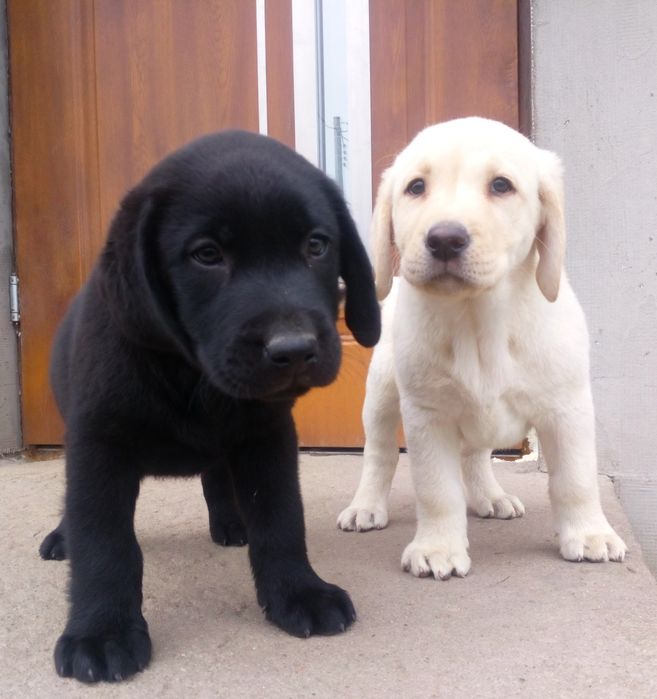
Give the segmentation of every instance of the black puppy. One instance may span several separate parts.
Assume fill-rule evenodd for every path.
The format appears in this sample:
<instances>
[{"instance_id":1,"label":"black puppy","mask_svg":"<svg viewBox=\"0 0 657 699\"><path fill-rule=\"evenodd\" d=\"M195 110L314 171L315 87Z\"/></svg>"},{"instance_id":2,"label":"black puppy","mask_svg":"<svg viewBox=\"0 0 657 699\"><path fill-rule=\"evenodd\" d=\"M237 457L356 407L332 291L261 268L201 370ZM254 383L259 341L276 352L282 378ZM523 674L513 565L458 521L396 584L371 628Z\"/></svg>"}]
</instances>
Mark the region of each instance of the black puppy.
<instances>
[{"instance_id":1,"label":"black puppy","mask_svg":"<svg viewBox=\"0 0 657 699\"><path fill-rule=\"evenodd\" d=\"M340 193L331 181L296 153L266 137L235 131L203 137L164 159L123 201L109 231L108 241L89 281L74 300L57 334L50 376L66 424L67 484L63 522L41 543L42 558L71 558L70 619L54 650L57 673L84 681L121 680L148 665L152 647L142 612L142 556L132 524L141 480L146 475L201 475L213 541L223 545L243 545L247 540L258 600L269 620L295 636L343 632L356 618L352 604L345 591L320 579L308 563L298 478L297 441L291 410L295 399L311 387L329 384L336 376L340 361L340 340L335 328L339 274L347 285L345 320L359 343L369 347L379 340L380 320L370 264Z\"/></svg>"}]
</instances>

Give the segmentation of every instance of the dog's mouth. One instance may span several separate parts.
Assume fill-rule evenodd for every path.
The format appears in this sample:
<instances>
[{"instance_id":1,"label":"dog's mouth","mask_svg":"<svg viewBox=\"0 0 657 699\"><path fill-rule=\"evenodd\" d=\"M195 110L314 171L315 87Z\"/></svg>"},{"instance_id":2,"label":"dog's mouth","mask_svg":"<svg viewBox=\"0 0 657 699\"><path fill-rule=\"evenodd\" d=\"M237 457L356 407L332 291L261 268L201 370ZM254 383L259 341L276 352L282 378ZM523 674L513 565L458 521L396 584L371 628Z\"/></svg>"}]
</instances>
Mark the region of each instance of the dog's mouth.
<instances>
[{"instance_id":1,"label":"dog's mouth","mask_svg":"<svg viewBox=\"0 0 657 699\"><path fill-rule=\"evenodd\" d=\"M325 381L321 381L320 377L314 376L311 371L300 369L300 370L291 370L287 376L278 376L271 380L261 393L258 397L259 400L270 401L274 401L289 400L297 398L305 394L312 388L319 385L324 385Z\"/></svg>"},{"instance_id":2,"label":"dog's mouth","mask_svg":"<svg viewBox=\"0 0 657 699\"><path fill-rule=\"evenodd\" d=\"M334 378L332 374L316 376L308 372L291 373L285 376L280 375L273 377L255 369L247 377L241 372L223 372L218 375L215 382L222 391L234 398L245 400L257 400L272 402L293 400L307 393L311 388L328 384Z\"/></svg>"},{"instance_id":3,"label":"dog's mouth","mask_svg":"<svg viewBox=\"0 0 657 699\"><path fill-rule=\"evenodd\" d=\"M476 288L476 284L471 280L459 261L455 260L445 262L439 261L433 261L431 268L423 281L422 286L426 286L440 293L448 294L457 293Z\"/></svg>"},{"instance_id":4,"label":"dog's mouth","mask_svg":"<svg viewBox=\"0 0 657 699\"><path fill-rule=\"evenodd\" d=\"M466 297L477 295L491 288L499 278L498 267L489 261L480 259L471 260L467 256L447 261L433 260L424 268L424 274L415 280L409 279L409 282L422 287L434 293L447 296Z\"/></svg>"},{"instance_id":5,"label":"dog's mouth","mask_svg":"<svg viewBox=\"0 0 657 699\"><path fill-rule=\"evenodd\" d=\"M410 259L406 260L402 259L402 274L410 284L433 292L447 295L476 289L478 286L472 275L468 265L461 259L455 259L444 261L431 258L427 259L423 257L416 260Z\"/></svg>"},{"instance_id":6,"label":"dog's mouth","mask_svg":"<svg viewBox=\"0 0 657 699\"><path fill-rule=\"evenodd\" d=\"M454 282L459 283L468 283L461 273L451 270L447 269L437 273L432 276L432 281L440 283L450 283Z\"/></svg>"},{"instance_id":7,"label":"dog's mouth","mask_svg":"<svg viewBox=\"0 0 657 699\"><path fill-rule=\"evenodd\" d=\"M276 390L258 397L257 399L266 402L278 402L294 400L306 394L313 386L291 386L284 389Z\"/></svg>"},{"instance_id":8,"label":"dog's mouth","mask_svg":"<svg viewBox=\"0 0 657 699\"><path fill-rule=\"evenodd\" d=\"M287 357L273 356L258 342L242 341L235 343L221 359L212 361L207 356L203 362L213 383L224 393L238 399L247 400L277 401L292 400L306 394L311 388L329 385L336 377L339 369L341 351L339 337L333 328L332 332L319 335L313 357L287 361Z\"/></svg>"}]
</instances>

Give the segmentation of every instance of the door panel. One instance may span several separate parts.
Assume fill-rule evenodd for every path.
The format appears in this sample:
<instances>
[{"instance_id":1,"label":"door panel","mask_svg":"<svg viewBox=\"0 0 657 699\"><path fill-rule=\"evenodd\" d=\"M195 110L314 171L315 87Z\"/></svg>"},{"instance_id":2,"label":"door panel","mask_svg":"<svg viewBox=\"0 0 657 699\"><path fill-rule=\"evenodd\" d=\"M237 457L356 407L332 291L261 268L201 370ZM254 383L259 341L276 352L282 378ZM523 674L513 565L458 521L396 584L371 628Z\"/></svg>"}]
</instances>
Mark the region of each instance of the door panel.
<instances>
[{"instance_id":1,"label":"door panel","mask_svg":"<svg viewBox=\"0 0 657 699\"><path fill-rule=\"evenodd\" d=\"M370 0L370 62L371 84L372 174L374 193L383 170L391 164L396 154L425 126L442 120L474 114L501 120L518 128L518 34L516 1L510 0L474 0L466 2L438 0ZM303 398L295 410L301 443L310 446L362 447L365 441L360 417L364 395L364 379L372 352L357 345L343 326L344 366L335 384ZM399 440L403 444L403 436L400 429Z\"/></svg>"},{"instance_id":2,"label":"door panel","mask_svg":"<svg viewBox=\"0 0 657 699\"><path fill-rule=\"evenodd\" d=\"M313 390L297 402L294 412L300 446L325 448L332 447L358 447L363 445L364 439L361 421L362 406L365 393L365 380L372 350L364 348L357 343L347 328L343 316L337 322L342 344L342 362L339 375L336 381L329 386Z\"/></svg>"},{"instance_id":3,"label":"door panel","mask_svg":"<svg viewBox=\"0 0 657 699\"><path fill-rule=\"evenodd\" d=\"M265 9L267 112L268 119L267 130L268 135L279 140L294 149L295 145L295 121L292 34L292 0L266 0Z\"/></svg>"},{"instance_id":4,"label":"door panel","mask_svg":"<svg viewBox=\"0 0 657 699\"><path fill-rule=\"evenodd\" d=\"M370 27L373 183L379 183L381 173L419 130L432 123L461 116L476 115L498 119L517 129L519 120L518 77L518 39L517 2L513 0L469 0L465 2L451 2L447 0L370 0Z\"/></svg>"},{"instance_id":5,"label":"door panel","mask_svg":"<svg viewBox=\"0 0 657 699\"><path fill-rule=\"evenodd\" d=\"M181 0L102 0L96 3L96 82L98 109L99 166L101 181L101 222L105 231L122 196L128 188L137 183L152 166L169 152L199 135L225 128L240 128L258 132L255 0L204 0L200 3Z\"/></svg>"},{"instance_id":6,"label":"door panel","mask_svg":"<svg viewBox=\"0 0 657 699\"><path fill-rule=\"evenodd\" d=\"M48 360L52 337L70 299L87 275L91 258L100 243L93 61L93 5L84 1L10 0L8 4L10 63L15 238L16 260L21 282L21 371L24 443L61 443L63 426L49 389Z\"/></svg>"},{"instance_id":7,"label":"door panel","mask_svg":"<svg viewBox=\"0 0 657 699\"><path fill-rule=\"evenodd\" d=\"M225 128L258 129L255 14L255 0L204 0L201 4L182 0L56 0L8 0L12 100L11 105L17 266L21 280L22 322L21 352L23 399L23 435L25 444L61 444L64 430L50 391L47 372L51 340L69 301L86 278L106 236L108 225L122 195L168 152L196 136Z\"/></svg>"},{"instance_id":8,"label":"door panel","mask_svg":"<svg viewBox=\"0 0 657 699\"><path fill-rule=\"evenodd\" d=\"M514 128L518 128L518 36L516 3L508 0L468 0L468 2L430 2L425 5L424 42L427 69L425 75L425 118L428 123L474 114L503 121Z\"/></svg>"}]
</instances>

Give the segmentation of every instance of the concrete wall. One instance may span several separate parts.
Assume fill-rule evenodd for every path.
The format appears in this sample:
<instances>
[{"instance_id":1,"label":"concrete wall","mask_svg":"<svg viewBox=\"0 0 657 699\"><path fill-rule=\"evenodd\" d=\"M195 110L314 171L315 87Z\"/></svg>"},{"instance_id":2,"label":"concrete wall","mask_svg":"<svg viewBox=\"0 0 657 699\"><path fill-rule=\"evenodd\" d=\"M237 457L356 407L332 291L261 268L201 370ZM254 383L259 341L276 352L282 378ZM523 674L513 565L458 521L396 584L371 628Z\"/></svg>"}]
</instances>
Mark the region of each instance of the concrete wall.
<instances>
[{"instance_id":1,"label":"concrete wall","mask_svg":"<svg viewBox=\"0 0 657 699\"><path fill-rule=\"evenodd\" d=\"M592 380L597 413L597 434L600 471L614 476L623 503L653 571L657 571L657 3L651 0L533 0L533 76L534 132L537 144L558 152L565 162L568 236L568 274L588 316L592 347Z\"/></svg>"},{"instance_id":2,"label":"concrete wall","mask_svg":"<svg viewBox=\"0 0 657 699\"><path fill-rule=\"evenodd\" d=\"M13 266L10 157L8 115L7 54L6 11L5 0L0 0L0 453L5 453L19 449L21 444L17 347L16 335L9 316L8 280Z\"/></svg>"}]
</instances>

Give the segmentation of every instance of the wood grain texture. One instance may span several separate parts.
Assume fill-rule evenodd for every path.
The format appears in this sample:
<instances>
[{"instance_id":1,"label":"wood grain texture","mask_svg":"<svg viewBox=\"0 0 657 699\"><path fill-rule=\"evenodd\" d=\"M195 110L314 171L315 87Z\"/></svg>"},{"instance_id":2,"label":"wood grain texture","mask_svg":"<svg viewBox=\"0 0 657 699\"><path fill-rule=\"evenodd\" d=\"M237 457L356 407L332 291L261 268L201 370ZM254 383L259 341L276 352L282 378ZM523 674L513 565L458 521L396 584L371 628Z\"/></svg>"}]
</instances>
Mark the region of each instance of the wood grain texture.
<instances>
[{"instance_id":1,"label":"wood grain texture","mask_svg":"<svg viewBox=\"0 0 657 699\"><path fill-rule=\"evenodd\" d=\"M396 0L370 0L370 57L371 93L372 170L373 194L374 197L383 170L391 164L395 156L407 143L410 129L408 125L406 13L405 4Z\"/></svg>"},{"instance_id":2,"label":"wood grain texture","mask_svg":"<svg viewBox=\"0 0 657 699\"><path fill-rule=\"evenodd\" d=\"M292 148L295 148L295 126L294 91L292 29L292 0L265 0L266 67L268 134Z\"/></svg>"},{"instance_id":3,"label":"wood grain texture","mask_svg":"<svg viewBox=\"0 0 657 699\"><path fill-rule=\"evenodd\" d=\"M532 0L517 0L518 10L517 14L518 34L518 102L519 106L518 121L518 129L529 138L533 138L532 127L533 123L532 84L532 23L531 10Z\"/></svg>"},{"instance_id":4,"label":"wood grain texture","mask_svg":"<svg viewBox=\"0 0 657 699\"><path fill-rule=\"evenodd\" d=\"M469 0L465 2L441 1L425 2L424 40L427 65L425 88L427 100L425 117L427 124L463 116L476 115L499 120L514 128L518 128L518 53L517 2L513 0Z\"/></svg>"},{"instance_id":5,"label":"wood grain texture","mask_svg":"<svg viewBox=\"0 0 657 699\"><path fill-rule=\"evenodd\" d=\"M106 236L107 228L121 197L165 154L193 138L207 132L234 127L258 131L255 0L205 0L193 3L186 0L10 0L8 7L9 24L17 265L22 285L22 343L21 348L24 438L26 444L61 444L64 430L49 389L48 370L50 348L56 327L71 298L85 280Z\"/></svg>"},{"instance_id":6,"label":"wood grain texture","mask_svg":"<svg viewBox=\"0 0 657 699\"><path fill-rule=\"evenodd\" d=\"M497 119L515 128L519 127L518 56L518 11L517 0L389 0L370 0L371 119L372 127L372 177L374 198L383 171L392 163L397 153L424 127L437 122L463 116L476 115ZM398 439L403 445L403 434Z\"/></svg>"},{"instance_id":7,"label":"wood grain texture","mask_svg":"<svg viewBox=\"0 0 657 699\"><path fill-rule=\"evenodd\" d=\"M17 266L21 281L21 362L23 433L25 443L61 443L63 426L49 388L48 373L49 351L55 329L70 299L90 270L89 248L97 247L101 235L98 214L98 173L93 65L93 5L81 0L10 0L7 7L10 48L12 146L14 189L14 218Z\"/></svg>"},{"instance_id":8,"label":"wood grain texture","mask_svg":"<svg viewBox=\"0 0 657 699\"><path fill-rule=\"evenodd\" d=\"M329 386L323 388L315 389L297 401L294 411L300 447L353 447L358 448L364 446L364 434L362 426L361 414L365 393L365 381L372 351L358 345L349 331L342 315L337 322L342 342L342 363L337 380Z\"/></svg>"},{"instance_id":9,"label":"wood grain texture","mask_svg":"<svg viewBox=\"0 0 657 699\"><path fill-rule=\"evenodd\" d=\"M469 0L465 2L446 0L370 0L370 35L372 135L372 170L375 190L383 170L391 164L396 154L424 127L436 122L467 115L478 115L500 120L515 128L519 125L518 70L518 9L516 0Z\"/></svg>"},{"instance_id":10,"label":"wood grain texture","mask_svg":"<svg viewBox=\"0 0 657 699\"><path fill-rule=\"evenodd\" d=\"M125 191L137 183L150 168L167 153L201 134L228 128L258 131L256 28L255 0L204 0L200 3L184 0L95 0L96 41L96 76L98 108L98 133L101 182L101 220L105 228Z\"/></svg>"}]
</instances>

